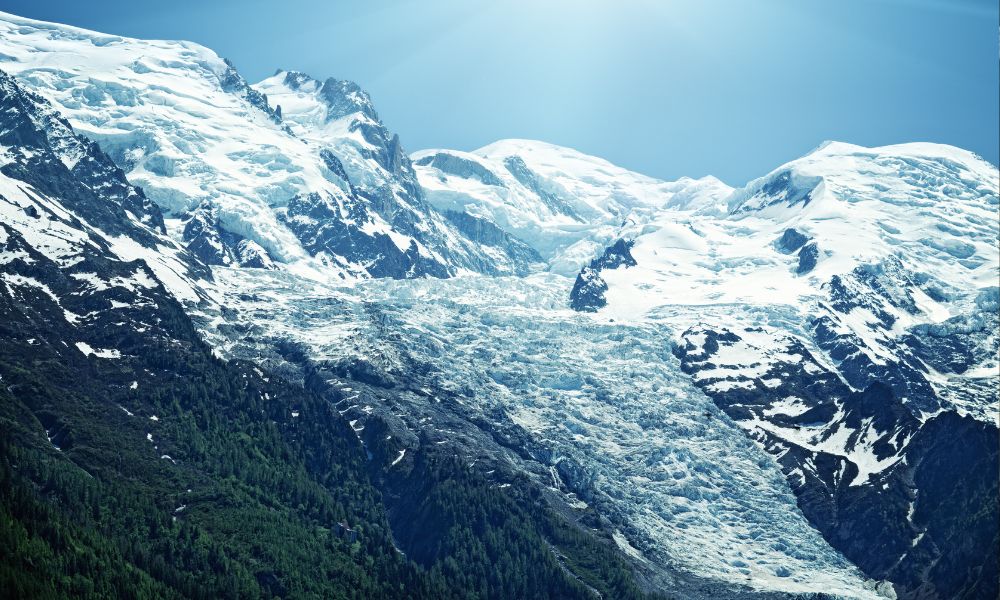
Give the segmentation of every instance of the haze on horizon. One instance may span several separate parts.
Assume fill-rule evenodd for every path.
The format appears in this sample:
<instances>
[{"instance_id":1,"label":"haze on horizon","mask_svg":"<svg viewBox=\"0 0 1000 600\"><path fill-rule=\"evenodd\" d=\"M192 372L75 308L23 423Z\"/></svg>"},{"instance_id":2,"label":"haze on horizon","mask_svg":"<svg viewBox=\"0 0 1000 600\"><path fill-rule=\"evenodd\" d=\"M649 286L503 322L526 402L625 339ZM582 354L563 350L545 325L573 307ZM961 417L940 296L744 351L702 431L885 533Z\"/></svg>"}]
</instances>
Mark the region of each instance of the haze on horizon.
<instances>
[{"instance_id":1,"label":"haze on horizon","mask_svg":"<svg viewBox=\"0 0 1000 600\"><path fill-rule=\"evenodd\" d=\"M724 2L716 0L631 0L475 2L448 0L319 3L297 0L279 2L177 0L164 7L116 0L91 2L2 0L0 10L125 36L196 41L231 59L249 81L261 80L279 68L354 80L369 91L386 126L399 133L408 151L436 147L472 150L502 138L530 138L568 146L640 172L665 179L711 174L737 186L831 139L871 146L916 141L947 143L972 150L996 165L1000 159L1000 46L997 3L992 0L767 0Z\"/></svg>"}]
</instances>

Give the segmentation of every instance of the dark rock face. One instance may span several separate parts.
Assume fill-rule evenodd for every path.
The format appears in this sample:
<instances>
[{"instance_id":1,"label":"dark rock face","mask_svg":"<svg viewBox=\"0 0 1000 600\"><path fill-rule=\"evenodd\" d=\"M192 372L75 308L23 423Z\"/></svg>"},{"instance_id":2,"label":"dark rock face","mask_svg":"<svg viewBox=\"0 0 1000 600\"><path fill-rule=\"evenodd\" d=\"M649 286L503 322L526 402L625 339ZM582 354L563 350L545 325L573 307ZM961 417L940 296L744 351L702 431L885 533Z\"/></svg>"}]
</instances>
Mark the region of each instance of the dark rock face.
<instances>
[{"instance_id":1,"label":"dark rock face","mask_svg":"<svg viewBox=\"0 0 1000 600\"><path fill-rule=\"evenodd\" d=\"M913 440L913 484L917 497L912 521L922 532L893 574L903 579L915 597L931 592L942 598L996 598L1000 592L998 585L1000 541L1000 519L997 508L998 488L998 432L997 427L946 411L928 421ZM910 561L929 566L925 574L905 563Z\"/></svg>"},{"instance_id":2,"label":"dark rock face","mask_svg":"<svg viewBox=\"0 0 1000 600\"><path fill-rule=\"evenodd\" d=\"M341 160L328 149L322 149L320 152L320 156L327 168L345 182L353 189L353 187L350 183L350 180Z\"/></svg>"},{"instance_id":3,"label":"dark rock face","mask_svg":"<svg viewBox=\"0 0 1000 600\"><path fill-rule=\"evenodd\" d=\"M289 202L284 219L286 224L299 238L307 250L314 254L325 253L333 263L349 270L351 262L367 264L367 274L373 277L407 278L427 276L436 277L449 277L450 273L447 265L420 252L415 239L411 239L407 248L400 248L389 233L365 231L365 224L375 224L368 212L367 204L359 198L339 205L333 198L314 193L303 197L295 197Z\"/></svg>"},{"instance_id":4,"label":"dark rock face","mask_svg":"<svg viewBox=\"0 0 1000 600\"><path fill-rule=\"evenodd\" d=\"M459 157L449 153L440 153L429 156L425 156L414 163L421 166L431 166L445 173L468 179L476 179L487 185L502 186L503 182L489 170L476 162Z\"/></svg>"},{"instance_id":5,"label":"dark rock face","mask_svg":"<svg viewBox=\"0 0 1000 600\"><path fill-rule=\"evenodd\" d=\"M328 120L335 120L354 113L359 112L375 122L380 120L368 94L355 83L351 81L329 78L322 84L321 93L328 106ZM289 73L289 77L295 78L301 74Z\"/></svg>"},{"instance_id":6,"label":"dark rock face","mask_svg":"<svg viewBox=\"0 0 1000 600\"><path fill-rule=\"evenodd\" d=\"M380 124L374 126L369 122L356 121L352 126L352 130L360 131L366 141L375 148L364 150L368 157L372 159L395 178L396 182L411 199L419 199L419 203L423 204L422 190L417 183L416 175L412 168L412 164L402 147L398 134L391 134Z\"/></svg>"},{"instance_id":7,"label":"dark rock face","mask_svg":"<svg viewBox=\"0 0 1000 600\"><path fill-rule=\"evenodd\" d=\"M513 258L517 269L515 273L519 275L524 275L531 271L531 265L542 262L542 258L536 250L514 236L508 233L491 221L465 212L451 211L446 211L443 216L468 238L476 243L496 248Z\"/></svg>"},{"instance_id":8,"label":"dark rock face","mask_svg":"<svg viewBox=\"0 0 1000 600\"><path fill-rule=\"evenodd\" d=\"M798 250L809 241L809 237L793 228L787 228L776 243L776 247L783 253L790 254Z\"/></svg>"},{"instance_id":9,"label":"dark rock face","mask_svg":"<svg viewBox=\"0 0 1000 600\"><path fill-rule=\"evenodd\" d=\"M523 185L538 195L549 208L557 214L563 214L579 221L584 220L574 208L556 195L543 187L537 176L527 165L520 156L510 156L504 159L504 164L508 171Z\"/></svg>"},{"instance_id":10,"label":"dark rock face","mask_svg":"<svg viewBox=\"0 0 1000 600\"><path fill-rule=\"evenodd\" d=\"M801 248L798 253L798 263L796 271L799 275L808 273L814 269L817 263L819 256L818 246L814 241Z\"/></svg>"},{"instance_id":11,"label":"dark rock face","mask_svg":"<svg viewBox=\"0 0 1000 600\"><path fill-rule=\"evenodd\" d=\"M203 204L193 211L183 230L183 239L190 251L207 265L240 266L258 268L275 268L275 265L265 249L256 243L224 229L219 221L218 209L209 204Z\"/></svg>"},{"instance_id":12,"label":"dark rock face","mask_svg":"<svg viewBox=\"0 0 1000 600\"><path fill-rule=\"evenodd\" d=\"M871 311L883 328L891 328L896 320L890 309L894 309L911 314L918 314L919 310L910 290L915 287L922 287L921 282L907 271L898 258L891 257L881 263L860 265L847 275L832 277L828 287L832 309L842 313L847 313L856 308L862 308Z\"/></svg>"},{"instance_id":13,"label":"dark rock face","mask_svg":"<svg viewBox=\"0 0 1000 600\"><path fill-rule=\"evenodd\" d=\"M600 273L606 269L614 269L625 267L636 266L637 262L631 254L631 249L634 244L633 240L619 239L605 250L603 254L591 261L590 265L584 267L578 275L570 294L570 305L572 309L582 312L595 312L608 304L605 295L608 289L607 283L601 278Z\"/></svg>"},{"instance_id":14,"label":"dark rock face","mask_svg":"<svg viewBox=\"0 0 1000 600\"><path fill-rule=\"evenodd\" d=\"M588 266L583 268L576 279L570 295L570 305L573 310L584 312L595 312L608 304L605 295L608 289L607 283L601 278L599 271Z\"/></svg>"},{"instance_id":15,"label":"dark rock face","mask_svg":"<svg viewBox=\"0 0 1000 600\"><path fill-rule=\"evenodd\" d=\"M189 249L204 263L210 265L229 265L232 261L230 250L222 240L223 232L219 231L216 212L209 206L201 206L193 212L192 216L185 225L183 233L183 238Z\"/></svg>"},{"instance_id":16,"label":"dark rock face","mask_svg":"<svg viewBox=\"0 0 1000 600\"><path fill-rule=\"evenodd\" d=\"M606 249L602 256L591 262L591 267L600 270L634 266L638 264L631 254L631 249L634 244L633 240L620 239Z\"/></svg>"},{"instance_id":17,"label":"dark rock face","mask_svg":"<svg viewBox=\"0 0 1000 600\"><path fill-rule=\"evenodd\" d=\"M12 77L0 70L0 117L3 127L0 131L0 144L11 147L18 157L2 167L3 173L24 182L43 194L61 197L72 204L73 211L94 226L105 228L110 235L129 235L148 247L154 240L140 224L165 232L162 214L140 189L128 183L124 174L97 145L76 135L68 122L56 113L40 96L22 89Z\"/></svg>"},{"instance_id":18,"label":"dark rock face","mask_svg":"<svg viewBox=\"0 0 1000 600\"><path fill-rule=\"evenodd\" d=\"M905 336L898 341L886 340L883 345L899 359L881 363L865 352L866 342L854 334L843 332L843 319L854 310L861 310L873 316L876 321L868 326L874 334L893 329L897 319L893 315L894 311L916 314L918 310L910 290L925 286L904 269L898 259L891 258L878 264L861 265L848 274L834 277L824 286L829 294L829 304L822 306L825 310L813 317L808 326L815 341L838 365L838 370L849 384L857 388L864 388L877 381L890 386L897 397L906 399L920 410L933 411L941 409L941 403L926 378L927 370L918 355L924 345L919 342L919 333ZM972 338L982 341L982 334L973 334ZM970 338L966 344L976 343ZM954 337L956 344L960 338Z\"/></svg>"},{"instance_id":19,"label":"dark rock face","mask_svg":"<svg viewBox=\"0 0 1000 600\"><path fill-rule=\"evenodd\" d=\"M915 365L907 364L907 349L894 348L903 359L882 364L861 360L860 340L849 340L832 329L841 309L847 313L857 307L906 306L905 283L889 264L865 267L830 286L837 291L831 312L817 319L831 326L814 329L820 347L828 350L840 372L832 371L797 339L777 332L768 342L780 359L749 365L726 363L727 349L765 330L698 329L685 332L675 350L683 368L713 401L778 460L804 514L826 539L869 576L892 581L900 598L994 598L997 593L999 508L997 504L999 459L997 426L949 410L934 415L933 411L942 404ZM969 339L943 344L961 356L965 354ZM727 374L705 378L698 375L708 371ZM857 392L844 384L844 379L862 390Z\"/></svg>"},{"instance_id":20,"label":"dark rock face","mask_svg":"<svg viewBox=\"0 0 1000 600\"><path fill-rule=\"evenodd\" d=\"M996 356L1000 351L1000 340L995 334L997 323L999 288L993 287L982 291L974 302L979 312L955 316L941 323L919 326L912 329L902 341L917 360L939 372L964 374L984 356ZM988 379L958 378L958 385L949 386L943 391L954 400L962 401L987 397L993 407L1000 404L1000 392Z\"/></svg>"},{"instance_id":21,"label":"dark rock face","mask_svg":"<svg viewBox=\"0 0 1000 600\"><path fill-rule=\"evenodd\" d=\"M227 69L220 77L221 86L226 91L244 98L248 103L264 113L275 123L281 123L280 106L276 109L270 106L266 95L259 92L250 86L236 69L234 64L228 59L223 59Z\"/></svg>"}]
</instances>

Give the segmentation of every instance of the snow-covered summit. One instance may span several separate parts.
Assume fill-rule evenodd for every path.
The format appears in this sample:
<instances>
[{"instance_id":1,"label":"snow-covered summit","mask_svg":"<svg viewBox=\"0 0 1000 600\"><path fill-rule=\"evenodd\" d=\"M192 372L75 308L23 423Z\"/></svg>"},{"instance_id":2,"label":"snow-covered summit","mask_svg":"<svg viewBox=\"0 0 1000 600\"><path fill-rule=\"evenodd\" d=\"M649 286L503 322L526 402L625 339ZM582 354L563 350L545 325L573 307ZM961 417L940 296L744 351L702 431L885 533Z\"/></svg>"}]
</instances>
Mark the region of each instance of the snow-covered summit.
<instances>
[{"instance_id":1,"label":"snow-covered summit","mask_svg":"<svg viewBox=\"0 0 1000 600\"><path fill-rule=\"evenodd\" d=\"M685 210L663 209L646 223L628 223L619 229L615 238L629 240L633 266L583 273L580 287L596 297L573 299L580 306L606 306L601 312L618 319L640 319L659 314L683 314L681 330L698 324L711 307L739 306L738 312L783 312L790 317L780 327L811 339L810 344L826 345L834 362L844 362L847 379L860 388L883 376L888 364L917 370L897 377L895 392L901 396L931 398L928 391L916 393L911 386L931 386L982 419L993 419L992 396L968 392L968 385L979 385L966 374L997 375L997 326L994 306L1000 278L1000 224L997 219L999 178L996 167L963 150L931 143L869 148L829 142L808 155L787 164L733 192L728 200L731 212L723 217L694 214ZM913 359L912 352L937 352L937 341L923 340L916 351L911 336L940 336L965 331L961 350L952 346L950 367L935 354ZM937 400L930 399L917 410L936 411Z\"/></svg>"},{"instance_id":2,"label":"snow-covered summit","mask_svg":"<svg viewBox=\"0 0 1000 600\"><path fill-rule=\"evenodd\" d=\"M827 295L824 286L833 276L848 274L860 266L896 260L917 276L939 301L922 302L925 318L938 322L954 314L941 304L997 284L998 168L962 149L936 144L908 144L871 149L833 141L720 198L729 207L724 215L690 209L691 203L668 201L649 219L624 223L614 238L636 240L631 251L639 266L607 275L621 280L622 302L616 310L636 316L657 306L735 303L795 305ZM793 248L783 248L780 241L789 230L804 241ZM799 252L808 245L802 268L791 254ZM633 294L635 284L656 292Z\"/></svg>"},{"instance_id":3,"label":"snow-covered summit","mask_svg":"<svg viewBox=\"0 0 1000 600\"><path fill-rule=\"evenodd\" d=\"M995 196L996 188L990 185L997 168L972 152L946 144L926 143L910 143L871 148L841 142L827 141L804 156L784 164L763 177L754 180L735 192L728 200L730 211L737 212L759 210L776 204L790 206L805 205L827 192L844 200L855 201L877 197L884 200L889 192L910 195L914 194L926 198L938 197L943 198L974 199ZM886 183L897 181L894 189L881 189ZM976 179L981 185L968 185ZM971 188L961 193L959 188Z\"/></svg>"},{"instance_id":4,"label":"snow-covered summit","mask_svg":"<svg viewBox=\"0 0 1000 600\"><path fill-rule=\"evenodd\" d=\"M430 202L440 209L463 211L489 219L528 242L548 261L550 270L565 274L573 273L603 246L611 242L616 230L625 220L642 220L660 208L671 206L712 213L722 210L722 201L733 190L714 177L667 182L633 172L601 159L568 148L537 141L512 139L498 141L472 152L448 150L422 150L412 155L419 178Z\"/></svg>"},{"instance_id":5,"label":"snow-covered summit","mask_svg":"<svg viewBox=\"0 0 1000 600\"><path fill-rule=\"evenodd\" d=\"M273 75L257 83L253 87L272 98L274 105L282 107L282 115L298 133L309 135L316 129L333 121L359 113L373 122L378 122L379 118L370 96L354 82L330 78L322 82L302 72L279 70Z\"/></svg>"},{"instance_id":6,"label":"snow-covered summit","mask_svg":"<svg viewBox=\"0 0 1000 600\"><path fill-rule=\"evenodd\" d=\"M249 144L248 135L239 135L239 126L254 122L254 109L243 100L224 91L222 80L231 67L210 49L189 42L151 41L105 35L74 28L0 14L4 69L55 102L83 134L122 154L114 157L128 166L133 180L144 185L162 207L171 211L185 210L211 193L210 179L222 177L217 187L234 187L256 173L244 173L240 156L232 151ZM258 144L265 148L282 138L279 127L252 127L254 134L263 135Z\"/></svg>"},{"instance_id":7,"label":"snow-covered summit","mask_svg":"<svg viewBox=\"0 0 1000 600\"><path fill-rule=\"evenodd\" d=\"M998 169L971 152L942 144L916 143L870 148L829 141L808 155L786 164L732 194L727 201L734 218L758 217L785 227L796 227L815 239L828 259L818 265L819 273L847 271L862 263L882 260L896 254L919 271L936 274L951 286L971 288L996 284L998 181Z\"/></svg>"}]
</instances>

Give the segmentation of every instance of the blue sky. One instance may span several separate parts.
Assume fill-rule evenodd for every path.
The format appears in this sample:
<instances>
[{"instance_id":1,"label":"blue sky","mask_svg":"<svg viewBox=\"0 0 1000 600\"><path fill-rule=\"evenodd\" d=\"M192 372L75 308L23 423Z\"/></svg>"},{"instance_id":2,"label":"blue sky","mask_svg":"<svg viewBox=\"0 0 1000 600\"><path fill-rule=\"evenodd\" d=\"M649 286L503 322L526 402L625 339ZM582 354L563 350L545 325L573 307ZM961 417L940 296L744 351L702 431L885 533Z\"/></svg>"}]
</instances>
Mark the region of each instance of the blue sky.
<instances>
[{"instance_id":1,"label":"blue sky","mask_svg":"<svg viewBox=\"0 0 1000 600\"><path fill-rule=\"evenodd\" d=\"M100 1L0 0L0 10L135 37L194 40L233 60L248 79L258 80L281 68L356 80L371 93L384 122L400 134L407 150L441 147L471 150L503 137L534 138L572 147L662 179L713 174L736 186L832 138L870 146L916 140L942 142L970 149L997 165L1000 148L1000 31L997 0L401 0L334 2L291 0L173 0L163 3Z\"/></svg>"}]
</instances>

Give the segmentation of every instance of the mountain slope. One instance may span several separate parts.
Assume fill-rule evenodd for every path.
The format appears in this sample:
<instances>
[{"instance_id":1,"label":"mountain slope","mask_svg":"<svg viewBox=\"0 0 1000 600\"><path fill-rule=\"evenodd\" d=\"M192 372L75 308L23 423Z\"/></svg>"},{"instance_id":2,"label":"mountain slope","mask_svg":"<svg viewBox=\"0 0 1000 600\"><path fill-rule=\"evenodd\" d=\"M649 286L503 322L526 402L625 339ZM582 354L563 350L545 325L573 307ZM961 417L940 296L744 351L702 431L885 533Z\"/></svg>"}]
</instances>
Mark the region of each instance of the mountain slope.
<instances>
[{"instance_id":1,"label":"mountain slope","mask_svg":"<svg viewBox=\"0 0 1000 600\"><path fill-rule=\"evenodd\" d=\"M343 420L320 399L265 375L252 365L221 363L200 339L176 298L181 288L166 289L157 276L168 272L176 287L187 283L180 268L205 269L146 225L158 223L159 214L97 147L74 133L43 100L20 89L11 77L0 71L0 215L0 439L0 478L4 483L0 525L3 589L15 595L38 597L107 597L128 589L136 597L287 595L347 596L356 590L385 595L400 581L414 582L416 594L434 595L415 569L399 560L386 536L384 520L355 443ZM359 551L329 533L345 517L367 537ZM338 579L320 580L310 570L340 573Z\"/></svg>"},{"instance_id":2,"label":"mountain slope","mask_svg":"<svg viewBox=\"0 0 1000 600\"><path fill-rule=\"evenodd\" d=\"M408 496L410 513L431 516L409 523L408 537L422 542L412 561L398 550L382 496L372 480L373 466L352 428L325 395L308 391L246 361L222 362L203 340L187 314L202 298L181 305L183 285L204 282L202 264L150 227L160 214L95 145L76 135L43 99L26 91L0 70L0 441L0 584L7 594L24 597L162 597L457 598L485 597L592 598L594 592L621 598L647 599L620 556L558 516L536 506L529 486L513 499L452 458L425 463ZM163 287L161 272L177 287ZM393 518L403 509L393 502Z\"/></svg>"},{"instance_id":3,"label":"mountain slope","mask_svg":"<svg viewBox=\"0 0 1000 600\"><path fill-rule=\"evenodd\" d=\"M154 286L149 277L155 274L178 299L196 302L203 298L196 281L211 277L207 269L162 233L163 219L158 208L147 199L141 189L131 186L122 173L97 145L77 136L66 121L38 96L23 90L8 74L0 72L4 126L0 134L0 192L3 196L2 210L4 227L26 237L36 249L60 266L70 268L79 262L79 254L92 246L125 262L143 258L145 266L138 269L134 278L140 286ZM67 204L52 201L49 197L62 198Z\"/></svg>"}]
</instances>

